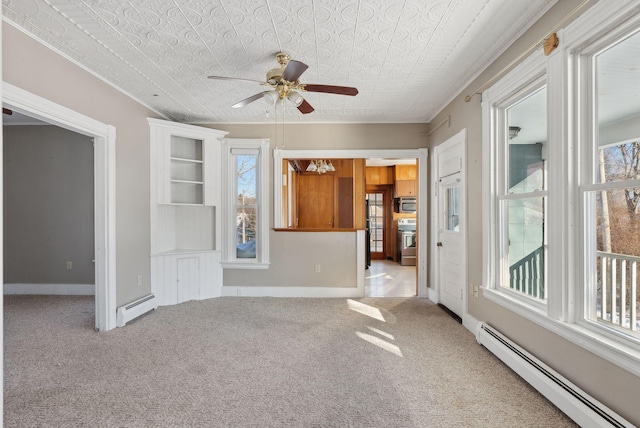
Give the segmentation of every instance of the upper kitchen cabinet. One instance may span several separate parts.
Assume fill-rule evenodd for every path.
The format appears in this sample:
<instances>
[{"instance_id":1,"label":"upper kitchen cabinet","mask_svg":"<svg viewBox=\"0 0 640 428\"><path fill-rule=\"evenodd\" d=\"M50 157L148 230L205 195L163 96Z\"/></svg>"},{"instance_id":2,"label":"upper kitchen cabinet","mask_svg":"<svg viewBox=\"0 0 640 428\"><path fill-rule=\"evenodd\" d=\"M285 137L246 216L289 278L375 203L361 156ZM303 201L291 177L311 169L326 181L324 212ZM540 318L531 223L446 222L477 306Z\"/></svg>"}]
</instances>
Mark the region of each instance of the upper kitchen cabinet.
<instances>
[{"instance_id":1,"label":"upper kitchen cabinet","mask_svg":"<svg viewBox=\"0 0 640 428\"><path fill-rule=\"evenodd\" d=\"M390 185L394 184L394 166L373 166L371 167L367 166L365 170L366 178L366 185Z\"/></svg>"},{"instance_id":2,"label":"upper kitchen cabinet","mask_svg":"<svg viewBox=\"0 0 640 428\"><path fill-rule=\"evenodd\" d=\"M218 206L220 202L219 174L220 170L220 143L227 132L149 118L150 128L151 154L156 176L151 179L156 185L156 200L158 204L191 205Z\"/></svg>"},{"instance_id":3,"label":"upper kitchen cabinet","mask_svg":"<svg viewBox=\"0 0 640 428\"><path fill-rule=\"evenodd\" d=\"M395 165L395 197L417 197L417 165Z\"/></svg>"}]
</instances>

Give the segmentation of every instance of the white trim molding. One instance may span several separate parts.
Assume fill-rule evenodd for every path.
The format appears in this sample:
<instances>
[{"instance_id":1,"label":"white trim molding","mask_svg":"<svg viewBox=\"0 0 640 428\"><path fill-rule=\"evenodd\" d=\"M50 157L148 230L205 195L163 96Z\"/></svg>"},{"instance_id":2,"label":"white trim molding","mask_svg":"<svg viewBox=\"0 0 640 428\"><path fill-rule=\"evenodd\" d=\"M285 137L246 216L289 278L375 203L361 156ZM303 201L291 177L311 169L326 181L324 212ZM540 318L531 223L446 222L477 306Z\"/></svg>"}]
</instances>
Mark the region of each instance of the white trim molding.
<instances>
[{"instance_id":1,"label":"white trim molding","mask_svg":"<svg viewBox=\"0 0 640 428\"><path fill-rule=\"evenodd\" d=\"M94 138L94 163L95 263L96 297L95 302L96 328L101 331L111 330L116 327L116 204L115 192L116 176L115 170L116 154L115 150L116 136L116 128L98 121L3 81L2 101L8 108L46 122Z\"/></svg>"},{"instance_id":2,"label":"white trim molding","mask_svg":"<svg viewBox=\"0 0 640 428\"><path fill-rule=\"evenodd\" d=\"M63 284L41 283L5 283L3 286L3 295L78 295L91 296L95 295L95 284Z\"/></svg>"}]
</instances>

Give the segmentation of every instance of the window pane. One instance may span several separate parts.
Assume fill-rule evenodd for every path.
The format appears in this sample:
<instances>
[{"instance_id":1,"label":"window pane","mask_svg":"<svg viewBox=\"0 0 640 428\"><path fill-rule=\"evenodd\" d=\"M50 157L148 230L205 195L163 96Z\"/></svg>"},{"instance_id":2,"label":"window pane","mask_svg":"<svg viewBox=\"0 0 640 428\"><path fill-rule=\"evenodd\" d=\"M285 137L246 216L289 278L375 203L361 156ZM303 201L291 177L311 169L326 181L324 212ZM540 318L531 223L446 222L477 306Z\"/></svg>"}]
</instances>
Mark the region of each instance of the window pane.
<instances>
[{"instance_id":1,"label":"window pane","mask_svg":"<svg viewBox=\"0 0 640 428\"><path fill-rule=\"evenodd\" d=\"M640 231L640 215L636 206L631 201L639 189L618 189L614 190L596 192L595 198L597 218L596 227L597 246L596 259L596 279L597 289L595 302L597 318L602 321L614 324L627 329L636 330L640 329L637 313L640 306L638 298L637 283L640 265L640 242L637 238Z\"/></svg>"},{"instance_id":2,"label":"window pane","mask_svg":"<svg viewBox=\"0 0 640 428\"><path fill-rule=\"evenodd\" d=\"M236 258L256 258L256 208L242 207L237 209L236 247Z\"/></svg>"},{"instance_id":3,"label":"window pane","mask_svg":"<svg viewBox=\"0 0 640 428\"><path fill-rule=\"evenodd\" d=\"M638 70L640 70L640 33L636 33L604 51L595 58L595 74L597 91L596 96L598 136L597 135L598 146L602 148L614 145L619 147L617 156L624 157L619 148L637 150L637 142L640 137L640 84ZM617 170L611 174L605 174L605 181L621 180L625 171L627 179L634 175L637 179L637 157L635 165L620 166L620 158L611 160ZM635 140L635 147L629 147L627 143Z\"/></svg>"},{"instance_id":4,"label":"window pane","mask_svg":"<svg viewBox=\"0 0 640 428\"><path fill-rule=\"evenodd\" d=\"M545 283L545 233L544 229L545 211L545 198L541 197L503 201L508 204L508 249L509 283L506 287L538 299L546 300Z\"/></svg>"},{"instance_id":5,"label":"window pane","mask_svg":"<svg viewBox=\"0 0 640 428\"><path fill-rule=\"evenodd\" d=\"M454 185L456 186L446 188L444 197L445 221L444 223L447 231L459 231L459 185Z\"/></svg>"},{"instance_id":6,"label":"window pane","mask_svg":"<svg viewBox=\"0 0 640 428\"><path fill-rule=\"evenodd\" d=\"M237 197L236 208L236 258L256 258L257 214L257 199L256 194L257 186L256 175L258 155L234 155L234 163L236 170L236 193Z\"/></svg>"},{"instance_id":7,"label":"window pane","mask_svg":"<svg viewBox=\"0 0 640 428\"><path fill-rule=\"evenodd\" d=\"M545 175L546 145L547 137L546 102L546 87L539 90L512 106L506 109L508 129L506 130L508 137L508 193L525 193L540 190L546 190Z\"/></svg>"},{"instance_id":8,"label":"window pane","mask_svg":"<svg viewBox=\"0 0 640 428\"><path fill-rule=\"evenodd\" d=\"M589 193L586 199L595 202L596 220L591 227L597 230L586 230L587 236L596 236L596 253L590 264L595 275L589 283L589 294L592 298L587 305L587 317L597 322L628 331L640 329L637 313L639 307L637 286L638 266L640 259L640 242L637 238L640 231L640 189L630 187L606 190ZM594 161L595 176L594 183L618 182L639 179L640 143L640 80L638 76L640 61L637 53L640 48L640 33L636 33L610 47L595 57L595 119L597 127L596 142L597 151Z\"/></svg>"},{"instance_id":9,"label":"window pane","mask_svg":"<svg viewBox=\"0 0 640 428\"><path fill-rule=\"evenodd\" d=\"M256 155L235 155L235 166L237 174L236 185L237 185L236 194L238 195L239 203L242 198L247 199L252 199L255 204L257 182L256 179L258 156Z\"/></svg>"},{"instance_id":10,"label":"window pane","mask_svg":"<svg viewBox=\"0 0 640 428\"><path fill-rule=\"evenodd\" d=\"M384 212L383 193L368 193L367 195L369 203L369 226L370 238L371 252L378 253L384 253L384 245L383 234L385 218L384 217Z\"/></svg>"},{"instance_id":11,"label":"window pane","mask_svg":"<svg viewBox=\"0 0 640 428\"><path fill-rule=\"evenodd\" d=\"M600 183L608 182L630 180L640 179L640 141L634 141L619 144L615 144L600 148L598 159L598 175Z\"/></svg>"}]
</instances>

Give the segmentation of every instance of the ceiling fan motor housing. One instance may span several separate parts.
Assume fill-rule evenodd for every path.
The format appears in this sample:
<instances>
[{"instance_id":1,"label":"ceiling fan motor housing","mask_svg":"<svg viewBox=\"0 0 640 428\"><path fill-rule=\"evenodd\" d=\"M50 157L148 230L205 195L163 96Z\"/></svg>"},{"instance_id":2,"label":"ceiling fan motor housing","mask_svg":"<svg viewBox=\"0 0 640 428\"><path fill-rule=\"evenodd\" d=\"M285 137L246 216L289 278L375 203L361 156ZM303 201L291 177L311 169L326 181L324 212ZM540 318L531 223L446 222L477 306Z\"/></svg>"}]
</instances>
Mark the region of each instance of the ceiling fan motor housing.
<instances>
[{"instance_id":1,"label":"ceiling fan motor housing","mask_svg":"<svg viewBox=\"0 0 640 428\"><path fill-rule=\"evenodd\" d=\"M268 71L266 75L266 80L269 84L274 85L276 85L281 79L283 72L284 68L276 68Z\"/></svg>"}]
</instances>

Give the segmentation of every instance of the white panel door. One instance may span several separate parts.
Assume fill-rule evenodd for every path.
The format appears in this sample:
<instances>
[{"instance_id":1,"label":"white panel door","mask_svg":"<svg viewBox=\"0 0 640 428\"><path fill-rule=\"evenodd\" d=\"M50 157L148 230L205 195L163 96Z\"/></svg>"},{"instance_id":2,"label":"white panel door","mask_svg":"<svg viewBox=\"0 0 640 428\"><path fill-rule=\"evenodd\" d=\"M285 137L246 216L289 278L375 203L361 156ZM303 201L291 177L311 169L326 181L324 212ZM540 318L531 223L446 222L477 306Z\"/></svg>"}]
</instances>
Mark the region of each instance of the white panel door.
<instances>
[{"instance_id":1,"label":"white panel door","mask_svg":"<svg viewBox=\"0 0 640 428\"><path fill-rule=\"evenodd\" d=\"M449 309L462 318L464 310L464 277L463 273L466 267L462 265L464 258L460 256L463 252L464 238L461 232L463 230L461 210L461 193L460 172L441 179L438 185L438 196L439 200L438 207L438 240L440 284L440 302Z\"/></svg>"}]
</instances>

